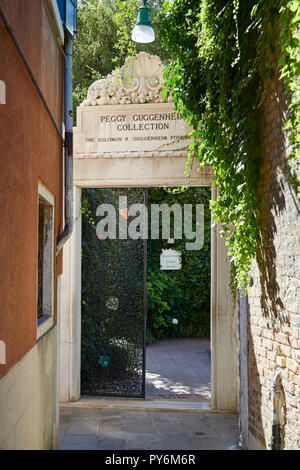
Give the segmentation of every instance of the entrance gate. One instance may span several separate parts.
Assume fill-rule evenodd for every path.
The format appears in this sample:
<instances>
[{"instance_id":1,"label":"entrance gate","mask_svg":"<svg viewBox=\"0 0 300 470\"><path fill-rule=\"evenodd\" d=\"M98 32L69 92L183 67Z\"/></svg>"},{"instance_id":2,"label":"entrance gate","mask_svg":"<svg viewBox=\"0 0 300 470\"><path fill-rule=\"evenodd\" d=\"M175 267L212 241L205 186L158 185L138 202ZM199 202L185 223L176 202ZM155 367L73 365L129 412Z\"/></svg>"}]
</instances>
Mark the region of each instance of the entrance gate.
<instances>
[{"instance_id":1,"label":"entrance gate","mask_svg":"<svg viewBox=\"0 0 300 470\"><path fill-rule=\"evenodd\" d=\"M119 207L119 197L127 198L128 208L134 204L145 204L145 190L138 188L131 189L99 189L85 190L83 196L85 208L91 211L92 216L83 217L82 228L82 295L81 350L81 391L83 395L103 395L145 398L145 335L146 313L145 278L147 257L145 256L146 240L127 237L122 231L122 222L127 223L128 211ZM92 220L101 204L105 210L105 205L110 204L111 208L117 211L116 224L116 238L99 239L96 233L97 223Z\"/></svg>"},{"instance_id":2,"label":"entrance gate","mask_svg":"<svg viewBox=\"0 0 300 470\"><path fill-rule=\"evenodd\" d=\"M77 126L74 131L74 230L71 238L63 248L63 273L60 284L61 297L58 301L58 313L61 317L61 351L60 368L61 400L66 402L80 399L81 345L81 216L81 188L118 188L177 187L188 183L192 186L211 186L212 199L216 199L216 191L212 183L214 176L210 167L200 167L196 160L191 162L189 181L185 174L188 138L190 130L180 114L175 116L172 102L165 102L162 92L163 78L162 74L163 66L159 58L145 53L140 53L129 63L129 73L124 81L124 69L117 71L105 79L97 81L90 87L87 98L77 110ZM233 307L230 289L230 265L224 240L220 237L218 228L212 218L211 242L211 371L212 409L237 411L238 398L238 322L237 309Z\"/></svg>"}]
</instances>

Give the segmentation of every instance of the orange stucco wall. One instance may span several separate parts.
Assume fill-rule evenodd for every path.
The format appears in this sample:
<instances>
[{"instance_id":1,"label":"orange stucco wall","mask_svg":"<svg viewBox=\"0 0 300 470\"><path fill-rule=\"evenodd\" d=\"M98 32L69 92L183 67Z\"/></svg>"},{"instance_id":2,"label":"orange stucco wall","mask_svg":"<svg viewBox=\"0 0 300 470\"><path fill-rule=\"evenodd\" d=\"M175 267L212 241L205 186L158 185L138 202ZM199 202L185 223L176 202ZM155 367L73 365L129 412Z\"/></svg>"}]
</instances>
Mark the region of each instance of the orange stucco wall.
<instances>
[{"instance_id":1,"label":"orange stucco wall","mask_svg":"<svg viewBox=\"0 0 300 470\"><path fill-rule=\"evenodd\" d=\"M6 365L0 365L0 378L31 349L36 342L37 322L37 222L38 179L40 179L55 197L55 240L63 224L61 213L62 203L62 144L39 96L8 34L0 19L0 79L6 83L6 104L0 104L0 218L1 224L0 247L0 339L6 343ZM60 130L62 126L63 96L63 56L53 30L43 0L2 0L1 3L34 73ZM56 288L56 261L54 255L55 283ZM54 303L56 307L56 290Z\"/></svg>"}]
</instances>

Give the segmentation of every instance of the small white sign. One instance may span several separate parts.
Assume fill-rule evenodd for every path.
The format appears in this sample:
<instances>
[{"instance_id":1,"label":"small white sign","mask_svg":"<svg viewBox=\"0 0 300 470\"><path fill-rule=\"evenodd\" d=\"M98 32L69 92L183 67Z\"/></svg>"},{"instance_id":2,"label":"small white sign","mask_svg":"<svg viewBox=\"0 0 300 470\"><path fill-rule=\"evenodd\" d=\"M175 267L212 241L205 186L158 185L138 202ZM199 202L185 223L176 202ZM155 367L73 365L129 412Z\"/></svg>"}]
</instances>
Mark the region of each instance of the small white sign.
<instances>
[{"instance_id":1,"label":"small white sign","mask_svg":"<svg viewBox=\"0 0 300 470\"><path fill-rule=\"evenodd\" d=\"M160 269L163 270L180 270L181 268L181 253L178 251L170 249L166 250L163 250L161 255L160 258Z\"/></svg>"}]
</instances>

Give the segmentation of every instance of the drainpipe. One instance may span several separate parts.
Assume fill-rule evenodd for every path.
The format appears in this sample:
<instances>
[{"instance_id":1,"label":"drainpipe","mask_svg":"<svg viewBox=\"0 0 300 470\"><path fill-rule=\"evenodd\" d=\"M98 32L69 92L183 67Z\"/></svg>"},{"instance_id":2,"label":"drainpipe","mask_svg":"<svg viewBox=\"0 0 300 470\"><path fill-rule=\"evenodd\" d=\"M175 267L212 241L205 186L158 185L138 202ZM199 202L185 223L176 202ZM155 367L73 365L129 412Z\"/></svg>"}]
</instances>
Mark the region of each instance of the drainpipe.
<instances>
[{"instance_id":1,"label":"drainpipe","mask_svg":"<svg viewBox=\"0 0 300 470\"><path fill-rule=\"evenodd\" d=\"M73 108L72 85L72 48L73 42L67 35L64 49L65 53L64 78L64 109L65 131L65 140L64 144L65 148L65 223L63 232L58 235L57 244L56 254L58 255L66 241L70 238L73 230L73 119L71 115Z\"/></svg>"},{"instance_id":2,"label":"drainpipe","mask_svg":"<svg viewBox=\"0 0 300 470\"><path fill-rule=\"evenodd\" d=\"M281 398L281 370L278 370L275 375L273 379L272 386L272 400L273 404L272 429L271 445L270 446L271 450L281 450L281 433L280 418L282 401Z\"/></svg>"}]
</instances>

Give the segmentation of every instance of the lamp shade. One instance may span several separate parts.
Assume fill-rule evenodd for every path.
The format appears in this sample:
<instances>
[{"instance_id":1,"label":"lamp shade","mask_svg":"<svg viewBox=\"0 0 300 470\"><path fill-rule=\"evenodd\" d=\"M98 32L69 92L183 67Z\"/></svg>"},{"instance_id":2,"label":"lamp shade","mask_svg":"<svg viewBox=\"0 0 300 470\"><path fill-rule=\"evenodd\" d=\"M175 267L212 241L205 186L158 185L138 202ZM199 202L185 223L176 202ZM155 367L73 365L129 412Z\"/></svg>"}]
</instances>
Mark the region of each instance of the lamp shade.
<instances>
[{"instance_id":1,"label":"lamp shade","mask_svg":"<svg viewBox=\"0 0 300 470\"><path fill-rule=\"evenodd\" d=\"M152 43L155 39L155 35L150 19L150 10L147 4L147 0L143 0L143 5L139 9L138 16L138 20L132 32L132 40L139 43Z\"/></svg>"},{"instance_id":2,"label":"lamp shade","mask_svg":"<svg viewBox=\"0 0 300 470\"><path fill-rule=\"evenodd\" d=\"M150 26L146 25L140 25L136 24L132 32L132 39L134 42L141 43L150 43L154 41L155 39L155 34L153 29L151 25Z\"/></svg>"}]
</instances>

